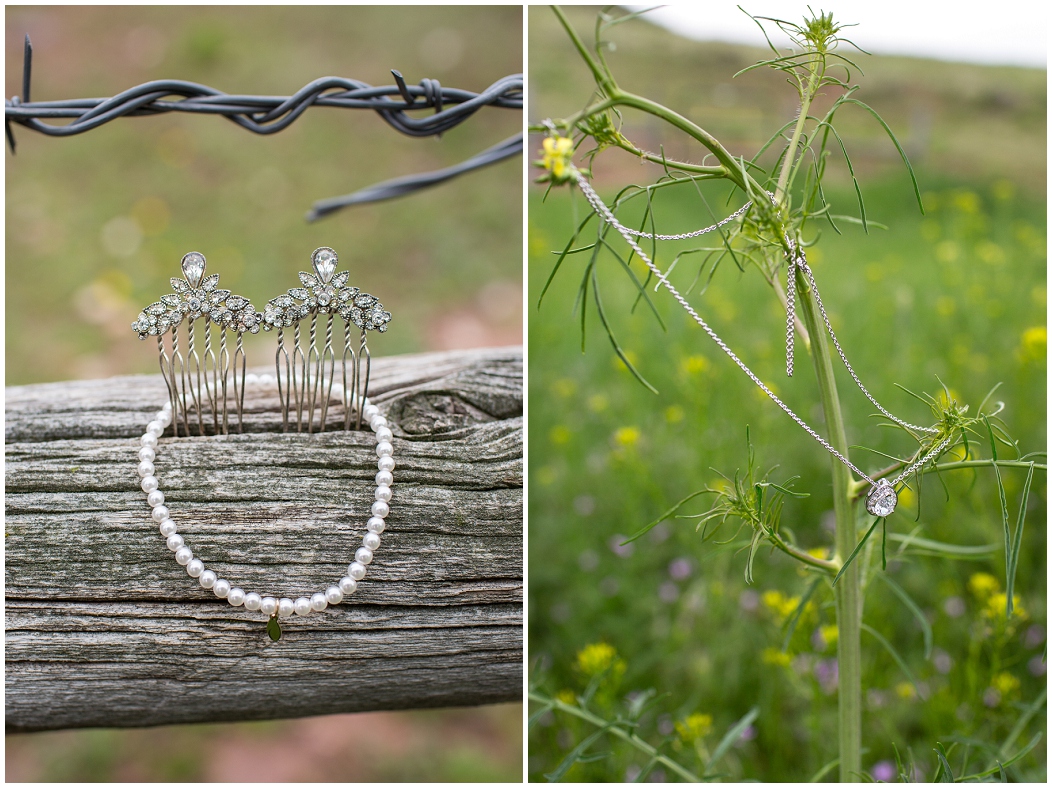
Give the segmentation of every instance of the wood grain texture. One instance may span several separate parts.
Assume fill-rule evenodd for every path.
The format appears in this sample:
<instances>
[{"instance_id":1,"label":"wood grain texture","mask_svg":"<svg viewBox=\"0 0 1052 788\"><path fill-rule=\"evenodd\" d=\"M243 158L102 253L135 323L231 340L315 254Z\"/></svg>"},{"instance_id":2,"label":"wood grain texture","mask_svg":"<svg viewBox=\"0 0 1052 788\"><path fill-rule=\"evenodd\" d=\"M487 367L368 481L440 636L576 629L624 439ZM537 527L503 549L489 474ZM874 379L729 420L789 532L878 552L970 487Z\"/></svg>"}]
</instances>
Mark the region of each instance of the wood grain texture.
<instances>
[{"instance_id":1,"label":"wood grain texture","mask_svg":"<svg viewBox=\"0 0 1052 788\"><path fill-rule=\"evenodd\" d=\"M276 718L367 710L474 704L522 699L523 500L522 349L512 348L379 358L374 361L370 397L393 424L396 467L390 518L374 561L351 601L310 617L289 619L279 643L268 640L264 615L232 607L198 586L174 560L151 518L136 474L138 438L166 396L159 374L8 388L6 400L6 715L8 732L88 726L129 726ZM244 435L162 438L155 466L173 516L191 548L206 565L246 590L294 598L329 586L344 574L365 530L377 466L370 433L282 434L276 392L249 392Z\"/></svg>"}]
</instances>

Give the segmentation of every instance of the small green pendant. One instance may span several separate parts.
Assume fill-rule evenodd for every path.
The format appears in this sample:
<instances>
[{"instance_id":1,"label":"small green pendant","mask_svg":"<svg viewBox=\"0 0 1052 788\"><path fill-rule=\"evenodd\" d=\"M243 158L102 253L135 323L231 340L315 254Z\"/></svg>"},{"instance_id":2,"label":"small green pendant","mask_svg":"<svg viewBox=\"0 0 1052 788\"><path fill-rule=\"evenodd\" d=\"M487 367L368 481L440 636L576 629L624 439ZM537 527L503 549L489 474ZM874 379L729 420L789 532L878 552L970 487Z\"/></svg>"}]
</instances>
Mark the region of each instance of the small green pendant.
<instances>
[{"instance_id":1,"label":"small green pendant","mask_svg":"<svg viewBox=\"0 0 1052 788\"><path fill-rule=\"evenodd\" d=\"M281 637L281 629L277 617L271 617L268 622L266 628L268 634L273 641L278 641Z\"/></svg>"}]
</instances>

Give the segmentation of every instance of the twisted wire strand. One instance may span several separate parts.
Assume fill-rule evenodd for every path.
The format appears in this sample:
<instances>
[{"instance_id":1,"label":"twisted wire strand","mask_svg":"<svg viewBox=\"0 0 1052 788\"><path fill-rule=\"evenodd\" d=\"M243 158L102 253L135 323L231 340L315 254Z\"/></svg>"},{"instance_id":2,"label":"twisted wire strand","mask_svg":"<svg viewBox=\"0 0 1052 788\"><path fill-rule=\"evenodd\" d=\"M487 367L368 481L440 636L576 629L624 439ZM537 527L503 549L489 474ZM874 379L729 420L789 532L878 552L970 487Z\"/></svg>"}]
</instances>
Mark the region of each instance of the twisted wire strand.
<instances>
[{"instance_id":1,"label":"twisted wire strand","mask_svg":"<svg viewBox=\"0 0 1052 788\"><path fill-rule=\"evenodd\" d=\"M417 86L409 86L399 71L392 70L396 85L376 87L359 80L330 76L313 80L291 96L268 96L229 94L212 87L184 80L154 80L128 89L110 98L89 98L36 102L30 101L30 82L33 48L26 35L22 95L5 100L5 132L12 154L17 146L11 124L16 124L48 136L65 137L87 132L122 117L152 116L174 112L222 116L254 134L266 135L283 131L312 106L375 111L390 127L412 138L439 136L467 120L484 107L519 110L523 109L524 80L522 74L506 75L480 92L444 87L436 80L424 77ZM522 153L523 139L521 134L449 168L381 183L348 195L319 201L306 216L310 222L346 207L401 196ZM407 113L432 109L434 113L417 118ZM65 125L43 122L70 119Z\"/></svg>"}]
</instances>

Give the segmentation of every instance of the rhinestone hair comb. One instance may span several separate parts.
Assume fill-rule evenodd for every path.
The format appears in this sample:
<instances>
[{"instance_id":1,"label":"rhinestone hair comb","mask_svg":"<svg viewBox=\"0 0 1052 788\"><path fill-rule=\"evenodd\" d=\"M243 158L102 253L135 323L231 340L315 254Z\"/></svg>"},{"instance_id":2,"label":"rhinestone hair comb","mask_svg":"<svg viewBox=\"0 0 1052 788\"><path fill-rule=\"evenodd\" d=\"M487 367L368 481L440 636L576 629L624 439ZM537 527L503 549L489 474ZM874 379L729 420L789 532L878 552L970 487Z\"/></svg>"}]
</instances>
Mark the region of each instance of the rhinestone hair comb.
<instances>
[{"instance_id":1,"label":"rhinestone hair comb","mask_svg":"<svg viewBox=\"0 0 1052 788\"><path fill-rule=\"evenodd\" d=\"M192 251L181 259L183 278L170 279L174 292L147 306L131 326L141 340L156 336L160 369L168 390L174 434L228 434L236 418L237 430L242 432L247 361L243 345L244 333L277 330L276 372L284 431L294 423L296 431L324 431L334 390L344 409L343 429L361 429L362 405L367 395L371 358L367 342L367 331L385 332L391 316L375 297L348 286L349 272L336 272L338 257L331 248L320 247L311 256L315 273L299 272L301 286L268 301L264 311L258 313L249 299L219 288L219 274L206 275L205 255ZM336 317L344 321L342 346L333 340ZM306 343L301 335L300 322L311 318ZM352 344L352 325L361 331L359 339ZM285 330L292 328L292 344L286 347ZM195 325L203 321L203 348ZM324 323L324 336L319 343L319 317ZM213 325L218 332L218 354L213 339ZM227 340L230 332L234 333L233 352ZM342 384L334 387L338 375Z\"/></svg>"}]
</instances>

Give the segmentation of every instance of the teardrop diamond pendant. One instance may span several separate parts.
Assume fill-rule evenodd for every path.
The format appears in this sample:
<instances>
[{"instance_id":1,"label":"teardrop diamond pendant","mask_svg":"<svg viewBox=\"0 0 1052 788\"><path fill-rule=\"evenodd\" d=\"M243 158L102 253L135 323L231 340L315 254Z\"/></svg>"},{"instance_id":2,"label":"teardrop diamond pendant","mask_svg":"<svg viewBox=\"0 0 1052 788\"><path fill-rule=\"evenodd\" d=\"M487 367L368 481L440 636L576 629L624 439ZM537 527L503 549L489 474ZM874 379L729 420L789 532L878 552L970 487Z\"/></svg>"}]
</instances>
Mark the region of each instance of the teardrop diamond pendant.
<instances>
[{"instance_id":1,"label":"teardrop diamond pendant","mask_svg":"<svg viewBox=\"0 0 1052 788\"><path fill-rule=\"evenodd\" d=\"M885 479L880 479L871 489L867 497L866 506L868 512L877 517L886 517L894 511L897 503L897 495L891 484Z\"/></svg>"}]
</instances>

